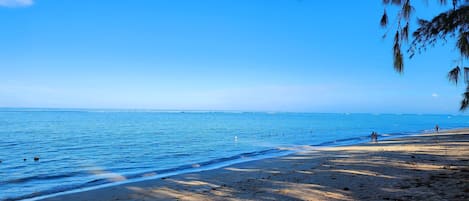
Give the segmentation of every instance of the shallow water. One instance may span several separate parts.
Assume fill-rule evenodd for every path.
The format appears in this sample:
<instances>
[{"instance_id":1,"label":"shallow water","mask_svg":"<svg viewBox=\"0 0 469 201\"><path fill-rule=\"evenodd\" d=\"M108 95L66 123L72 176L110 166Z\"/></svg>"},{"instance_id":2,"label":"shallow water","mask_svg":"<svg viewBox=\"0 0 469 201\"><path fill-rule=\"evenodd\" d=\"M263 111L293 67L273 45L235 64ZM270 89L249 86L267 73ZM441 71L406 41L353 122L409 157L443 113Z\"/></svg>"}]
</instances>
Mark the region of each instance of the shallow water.
<instances>
[{"instance_id":1,"label":"shallow water","mask_svg":"<svg viewBox=\"0 0 469 201\"><path fill-rule=\"evenodd\" d=\"M281 113L190 112L94 110L6 109L0 109L0 187L0 200L27 198L79 188L93 186L130 179L136 179L157 174L175 172L196 167L202 167L243 158L255 157L265 154L282 154L278 147L292 147L300 145L313 145L330 146L362 142L368 140L369 134L373 131L393 137L425 131L429 133L436 123L443 129L465 127L469 126L469 116L437 115L354 114ZM40 157L40 161L33 161L34 156Z\"/></svg>"}]
</instances>

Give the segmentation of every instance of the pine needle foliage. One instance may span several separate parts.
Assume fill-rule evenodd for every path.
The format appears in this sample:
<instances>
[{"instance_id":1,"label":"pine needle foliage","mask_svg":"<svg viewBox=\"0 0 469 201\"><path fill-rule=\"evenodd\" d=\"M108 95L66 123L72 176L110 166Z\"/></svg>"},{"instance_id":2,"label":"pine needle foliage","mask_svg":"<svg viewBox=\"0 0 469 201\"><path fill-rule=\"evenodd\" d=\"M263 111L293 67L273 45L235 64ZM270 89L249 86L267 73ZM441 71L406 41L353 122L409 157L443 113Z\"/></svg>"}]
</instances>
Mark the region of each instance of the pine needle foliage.
<instances>
[{"instance_id":1,"label":"pine needle foliage","mask_svg":"<svg viewBox=\"0 0 469 201\"><path fill-rule=\"evenodd\" d=\"M385 8L379 24L384 28L389 28L389 18L387 10L388 7L398 7L397 20L395 30L394 41L392 49L393 65L395 71L402 74L404 71L404 56L401 49L403 46L408 47L407 53L410 58L425 51L428 47L432 47L437 43L442 41L446 43L448 38L452 38L456 39L455 47L460 53L459 61L461 66L464 60L469 60L469 0L451 0L452 9L441 13L430 20L418 19L418 26L412 34L412 40L409 42L410 28L409 23L413 17L416 10L410 0L381 0ZM465 81L467 86L466 90L463 94L463 99L461 102L460 110L463 111L469 108L469 68L465 67L464 70ZM459 66L450 70L447 76L449 81L455 84L460 80L461 70ZM440 5L448 5L448 0L436 0Z\"/></svg>"},{"instance_id":2,"label":"pine needle foliage","mask_svg":"<svg viewBox=\"0 0 469 201\"><path fill-rule=\"evenodd\" d=\"M449 70L448 77L448 78L450 82L454 82L456 85L458 82L459 77L460 73L460 69L459 66L456 66L455 68L450 71Z\"/></svg>"}]
</instances>

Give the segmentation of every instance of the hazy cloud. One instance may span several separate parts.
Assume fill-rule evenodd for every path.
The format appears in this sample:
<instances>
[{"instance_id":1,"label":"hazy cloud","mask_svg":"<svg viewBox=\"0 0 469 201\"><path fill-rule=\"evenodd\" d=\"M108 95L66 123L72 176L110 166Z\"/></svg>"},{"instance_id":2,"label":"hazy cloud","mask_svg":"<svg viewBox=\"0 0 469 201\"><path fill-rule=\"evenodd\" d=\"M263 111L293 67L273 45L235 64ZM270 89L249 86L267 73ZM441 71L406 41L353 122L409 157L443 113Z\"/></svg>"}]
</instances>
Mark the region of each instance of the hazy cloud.
<instances>
[{"instance_id":1,"label":"hazy cloud","mask_svg":"<svg viewBox=\"0 0 469 201\"><path fill-rule=\"evenodd\" d=\"M0 8L1 6L8 7L23 7L30 6L34 4L34 1L32 0L0 0Z\"/></svg>"},{"instance_id":2,"label":"hazy cloud","mask_svg":"<svg viewBox=\"0 0 469 201\"><path fill-rule=\"evenodd\" d=\"M437 93L432 93L432 95L431 96L435 98L439 96Z\"/></svg>"}]
</instances>

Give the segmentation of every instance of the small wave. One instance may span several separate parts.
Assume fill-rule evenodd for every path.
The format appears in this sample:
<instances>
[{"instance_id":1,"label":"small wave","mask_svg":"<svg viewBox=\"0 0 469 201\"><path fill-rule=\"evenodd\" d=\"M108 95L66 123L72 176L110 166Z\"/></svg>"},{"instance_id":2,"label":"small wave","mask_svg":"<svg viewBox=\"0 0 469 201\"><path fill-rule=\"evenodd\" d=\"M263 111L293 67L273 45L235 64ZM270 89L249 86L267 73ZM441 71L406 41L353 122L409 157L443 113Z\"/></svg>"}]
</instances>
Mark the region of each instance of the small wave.
<instances>
[{"instance_id":1,"label":"small wave","mask_svg":"<svg viewBox=\"0 0 469 201\"><path fill-rule=\"evenodd\" d=\"M95 189L111 185L115 185L137 181L152 179L154 178L147 175L156 175L160 177L167 175L176 175L191 172L195 172L213 169L250 160L239 160L249 158L252 160L256 160L264 158L279 156L282 154L286 155L293 152L277 149L266 150L239 154L234 156L216 159L189 165L184 165L174 168L153 171L124 176L128 179L122 182L111 182L104 178L97 178L81 184L74 185L62 186L48 190L13 198L8 198L4 201L12 201L28 199L34 200L41 199L64 193L67 193L82 189Z\"/></svg>"},{"instance_id":2,"label":"small wave","mask_svg":"<svg viewBox=\"0 0 469 201\"><path fill-rule=\"evenodd\" d=\"M11 184L26 183L31 181L44 180L49 180L65 178L70 177L78 176L83 173L77 172L72 172L70 173L62 174L58 174L52 175L54 174L42 175L37 175L26 177L18 178L0 182L0 184L2 183L7 184Z\"/></svg>"}]
</instances>

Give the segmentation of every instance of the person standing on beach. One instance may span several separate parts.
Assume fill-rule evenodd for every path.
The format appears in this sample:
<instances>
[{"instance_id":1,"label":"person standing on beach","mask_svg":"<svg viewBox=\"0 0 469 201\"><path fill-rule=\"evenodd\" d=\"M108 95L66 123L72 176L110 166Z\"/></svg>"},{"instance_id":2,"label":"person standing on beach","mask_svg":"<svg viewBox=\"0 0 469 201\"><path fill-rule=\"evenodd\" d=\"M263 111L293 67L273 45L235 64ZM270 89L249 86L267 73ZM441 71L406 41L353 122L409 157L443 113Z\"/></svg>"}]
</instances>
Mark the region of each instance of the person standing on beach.
<instances>
[{"instance_id":1,"label":"person standing on beach","mask_svg":"<svg viewBox=\"0 0 469 201\"><path fill-rule=\"evenodd\" d=\"M376 132L374 131L373 131L370 137L371 137L371 141L373 142L377 142L378 140L378 136Z\"/></svg>"},{"instance_id":2,"label":"person standing on beach","mask_svg":"<svg viewBox=\"0 0 469 201\"><path fill-rule=\"evenodd\" d=\"M438 134L439 132L439 128L438 123L435 127L435 130Z\"/></svg>"}]
</instances>

